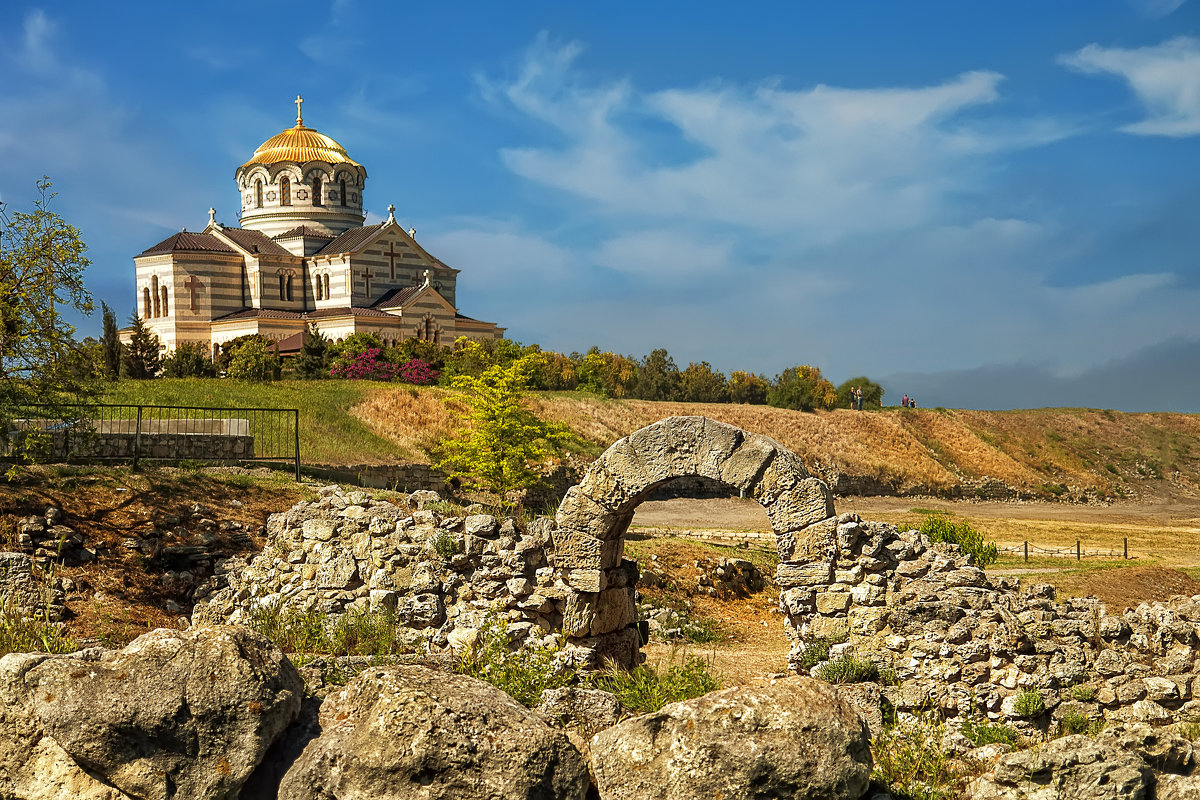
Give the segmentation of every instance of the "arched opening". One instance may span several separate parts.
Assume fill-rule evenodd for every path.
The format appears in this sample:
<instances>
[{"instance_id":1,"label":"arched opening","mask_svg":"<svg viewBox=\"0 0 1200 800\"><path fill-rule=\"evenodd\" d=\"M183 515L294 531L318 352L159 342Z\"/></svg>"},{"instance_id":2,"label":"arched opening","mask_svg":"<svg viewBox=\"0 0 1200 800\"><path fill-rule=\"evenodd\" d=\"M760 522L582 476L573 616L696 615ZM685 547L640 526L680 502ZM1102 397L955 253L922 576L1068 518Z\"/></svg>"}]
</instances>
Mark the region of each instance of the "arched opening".
<instances>
[{"instance_id":1,"label":"arched opening","mask_svg":"<svg viewBox=\"0 0 1200 800\"><path fill-rule=\"evenodd\" d=\"M291 301L293 300L293 276L289 274L286 277L285 285L286 291L286 300Z\"/></svg>"},{"instance_id":2,"label":"arched opening","mask_svg":"<svg viewBox=\"0 0 1200 800\"><path fill-rule=\"evenodd\" d=\"M327 299L330 297L330 279L328 273L323 276L324 297Z\"/></svg>"},{"instance_id":3,"label":"arched opening","mask_svg":"<svg viewBox=\"0 0 1200 800\"><path fill-rule=\"evenodd\" d=\"M261 179L255 180L255 208L263 208L263 185Z\"/></svg>"},{"instance_id":4,"label":"arched opening","mask_svg":"<svg viewBox=\"0 0 1200 800\"><path fill-rule=\"evenodd\" d=\"M160 306L159 283L157 276L152 276L151 283L151 292L153 300L153 316L156 318L160 316Z\"/></svg>"},{"instance_id":5,"label":"arched opening","mask_svg":"<svg viewBox=\"0 0 1200 800\"><path fill-rule=\"evenodd\" d=\"M278 273L279 289L279 298L281 301L286 299L286 279L283 273Z\"/></svg>"},{"instance_id":6,"label":"arched opening","mask_svg":"<svg viewBox=\"0 0 1200 800\"><path fill-rule=\"evenodd\" d=\"M168 288L165 286L161 286L161 310L163 316L169 316L168 295Z\"/></svg>"},{"instance_id":7,"label":"arched opening","mask_svg":"<svg viewBox=\"0 0 1200 800\"><path fill-rule=\"evenodd\" d=\"M142 315L143 319L147 319L151 317L152 313L152 308L150 290L148 287L143 287L143 313Z\"/></svg>"},{"instance_id":8,"label":"arched opening","mask_svg":"<svg viewBox=\"0 0 1200 800\"><path fill-rule=\"evenodd\" d=\"M280 203L284 206L291 206L291 194L290 179L285 175L280 177Z\"/></svg>"},{"instance_id":9,"label":"arched opening","mask_svg":"<svg viewBox=\"0 0 1200 800\"><path fill-rule=\"evenodd\" d=\"M314 206L323 206L322 182L320 177L314 177L312 181L313 203Z\"/></svg>"},{"instance_id":10,"label":"arched opening","mask_svg":"<svg viewBox=\"0 0 1200 800\"><path fill-rule=\"evenodd\" d=\"M323 292L322 290L323 286L321 276L317 274L314 281L314 295L316 300L323 300Z\"/></svg>"},{"instance_id":11,"label":"arched opening","mask_svg":"<svg viewBox=\"0 0 1200 800\"><path fill-rule=\"evenodd\" d=\"M657 489L676 479L697 477L716 481L759 503L766 511L780 561L775 580L782 590L831 582L836 551L836 521L830 489L820 480L810 477L800 458L772 439L703 417L673 417L654 423L616 442L590 466L580 483L568 490L556 514L556 528L553 534L556 568L572 592L567 596L562 630L579 661L598 667L608 659L628 668L641 662L639 622L633 596L639 573L636 563L624 557L625 537L636 508ZM787 617L789 639L800 635L795 620Z\"/></svg>"},{"instance_id":12,"label":"arched opening","mask_svg":"<svg viewBox=\"0 0 1200 800\"><path fill-rule=\"evenodd\" d=\"M343 206L350 206L349 200L346 189L347 184L344 179L340 181L339 185L341 201Z\"/></svg>"}]
</instances>

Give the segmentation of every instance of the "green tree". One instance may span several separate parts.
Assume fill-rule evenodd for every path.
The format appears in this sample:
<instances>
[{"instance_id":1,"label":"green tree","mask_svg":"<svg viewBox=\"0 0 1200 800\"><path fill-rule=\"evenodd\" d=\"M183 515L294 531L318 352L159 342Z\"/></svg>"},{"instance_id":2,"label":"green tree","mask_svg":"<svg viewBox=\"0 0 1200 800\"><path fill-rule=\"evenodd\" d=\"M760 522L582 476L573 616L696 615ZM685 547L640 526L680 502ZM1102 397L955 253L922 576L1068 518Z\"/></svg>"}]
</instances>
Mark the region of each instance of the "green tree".
<instances>
[{"instance_id":1,"label":"green tree","mask_svg":"<svg viewBox=\"0 0 1200 800\"><path fill-rule=\"evenodd\" d=\"M805 411L833 408L837 400L836 390L830 382L822 376L819 368L807 364L788 368L778 375L768 391L767 403L772 406Z\"/></svg>"},{"instance_id":2,"label":"green tree","mask_svg":"<svg viewBox=\"0 0 1200 800\"><path fill-rule=\"evenodd\" d=\"M742 371L735 371L730 374L729 381L729 386L732 402L748 404L766 404L767 396L769 386L768 382L764 377Z\"/></svg>"},{"instance_id":3,"label":"green tree","mask_svg":"<svg viewBox=\"0 0 1200 800\"><path fill-rule=\"evenodd\" d=\"M637 362L626 356L609 352L601 352L598 348L592 347L576 366L575 373L578 388L605 396L621 398L629 396L637 378Z\"/></svg>"},{"instance_id":4,"label":"green tree","mask_svg":"<svg viewBox=\"0 0 1200 800\"><path fill-rule=\"evenodd\" d=\"M49 208L54 197L49 179L44 177L36 183L38 193L31 211L11 211L0 203L0 423L8 423L18 406L29 404L62 405L91 399L97 387L79 366L73 328L63 317L63 308L90 315L93 302L82 281L89 262L79 231Z\"/></svg>"},{"instance_id":5,"label":"green tree","mask_svg":"<svg viewBox=\"0 0 1200 800\"><path fill-rule=\"evenodd\" d=\"M120 340L115 312L102 301L102 318L103 330L101 340L104 371L105 377L111 380L116 380L120 378L123 346Z\"/></svg>"},{"instance_id":6,"label":"green tree","mask_svg":"<svg viewBox=\"0 0 1200 800\"><path fill-rule=\"evenodd\" d=\"M216 373L216 367L209 355L207 346L199 342L184 342L179 345L175 351L162 360L163 373L165 377L174 378L203 377L214 377Z\"/></svg>"},{"instance_id":7,"label":"green tree","mask_svg":"<svg viewBox=\"0 0 1200 800\"><path fill-rule=\"evenodd\" d=\"M439 466L469 487L487 489L507 503L509 492L538 485L542 478L536 466L554 455L568 436L565 426L543 422L521 404L531 374L540 355L528 355L505 367L494 365L487 368L481 376L458 375L451 386L464 392L462 399L468 410L459 416L468 423L456 436L442 441Z\"/></svg>"},{"instance_id":8,"label":"green tree","mask_svg":"<svg viewBox=\"0 0 1200 800\"><path fill-rule=\"evenodd\" d=\"M221 372L227 373L233 358L239 348L250 343L256 343L267 349L273 348L273 342L260 334L248 334L227 341L221 344L217 360L218 367Z\"/></svg>"},{"instance_id":9,"label":"green tree","mask_svg":"<svg viewBox=\"0 0 1200 800\"><path fill-rule=\"evenodd\" d=\"M689 402L720 403L730 402L730 391L724 374L716 370L706 361L692 362L680 375L680 396L682 400Z\"/></svg>"},{"instance_id":10,"label":"green tree","mask_svg":"<svg viewBox=\"0 0 1200 800\"><path fill-rule=\"evenodd\" d=\"M150 379L157 376L161 367L160 352L161 348L159 338L148 329L141 318L134 314L130 319L133 329L131 333L129 345L124 350L124 371L126 376L132 379Z\"/></svg>"},{"instance_id":11,"label":"green tree","mask_svg":"<svg viewBox=\"0 0 1200 800\"><path fill-rule=\"evenodd\" d=\"M281 374L281 362L279 356L260 339L256 339L244 343L237 347L231 356L227 373L228 377L239 380L265 382L279 379Z\"/></svg>"},{"instance_id":12,"label":"green tree","mask_svg":"<svg viewBox=\"0 0 1200 800\"><path fill-rule=\"evenodd\" d=\"M295 376L304 379L317 379L329 377L329 340L310 322L305 330L300 351L294 363Z\"/></svg>"},{"instance_id":13,"label":"green tree","mask_svg":"<svg viewBox=\"0 0 1200 800\"><path fill-rule=\"evenodd\" d=\"M862 408L881 409L884 391L881 386L864 376L860 376L846 381L836 388L837 396L836 406L840 408L854 408L850 393L855 386L862 390Z\"/></svg>"},{"instance_id":14,"label":"green tree","mask_svg":"<svg viewBox=\"0 0 1200 800\"><path fill-rule=\"evenodd\" d=\"M662 401L678 399L680 374L675 362L666 349L658 348L644 357L638 366L633 396L640 399Z\"/></svg>"}]
</instances>

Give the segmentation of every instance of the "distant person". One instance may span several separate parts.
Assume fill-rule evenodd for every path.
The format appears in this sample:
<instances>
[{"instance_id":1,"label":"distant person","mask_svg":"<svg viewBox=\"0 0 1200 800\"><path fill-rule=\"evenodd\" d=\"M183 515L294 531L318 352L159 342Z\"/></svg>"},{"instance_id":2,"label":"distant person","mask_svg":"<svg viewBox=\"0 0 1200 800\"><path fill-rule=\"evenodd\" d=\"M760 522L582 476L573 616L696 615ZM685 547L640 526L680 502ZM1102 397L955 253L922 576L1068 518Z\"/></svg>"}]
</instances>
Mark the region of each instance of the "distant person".
<instances>
[{"instance_id":1,"label":"distant person","mask_svg":"<svg viewBox=\"0 0 1200 800\"><path fill-rule=\"evenodd\" d=\"M915 398L910 397L909 400L909 407L912 408L916 408L916 405Z\"/></svg>"},{"instance_id":2,"label":"distant person","mask_svg":"<svg viewBox=\"0 0 1200 800\"><path fill-rule=\"evenodd\" d=\"M862 411L862 403L863 393L861 387L856 387L855 394L856 392L856 407L858 411Z\"/></svg>"},{"instance_id":3,"label":"distant person","mask_svg":"<svg viewBox=\"0 0 1200 800\"><path fill-rule=\"evenodd\" d=\"M909 404L909 399L907 394L904 394L902 398L902 407L903 407L907 408Z\"/></svg>"}]
</instances>

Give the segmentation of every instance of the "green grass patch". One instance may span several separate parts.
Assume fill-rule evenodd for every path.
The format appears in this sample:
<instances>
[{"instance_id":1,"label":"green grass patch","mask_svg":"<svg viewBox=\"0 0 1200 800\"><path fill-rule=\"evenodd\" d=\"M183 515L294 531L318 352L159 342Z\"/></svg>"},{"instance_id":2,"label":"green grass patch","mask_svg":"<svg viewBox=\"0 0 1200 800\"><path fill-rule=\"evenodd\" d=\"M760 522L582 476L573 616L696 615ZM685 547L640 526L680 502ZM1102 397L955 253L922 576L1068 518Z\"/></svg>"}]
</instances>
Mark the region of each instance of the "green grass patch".
<instances>
[{"instance_id":1,"label":"green grass patch","mask_svg":"<svg viewBox=\"0 0 1200 800\"><path fill-rule=\"evenodd\" d=\"M1022 717L1028 718L1037 717L1046 711L1045 702L1040 693L1035 689L1027 689L1019 693L1016 698L1013 709L1016 714Z\"/></svg>"},{"instance_id":2,"label":"green grass patch","mask_svg":"<svg viewBox=\"0 0 1200 800\"><path fill-rule=\"evenodd\" d=\"M0 657L9 653L41 652L58 654L72 652L78 649L77 644L63 632L61 626L45 620L27 617L4 610L2 601L0 603Z\"/></svg>"},{"instance_id":3,"label":"green grass patch","mask_svg":"<svg viewBox=\"0 0 1200 800\"><path fill-rule=\"evenodd\" d=\"M306 612L285 608L276 603L254 609L249 626L273 642L286 653L301 655L366 656L388 656L414 652L413 646L402 634L406 629L399 625L393 612L348 613L331 617L323 612Z\"/></svg>"},{"instance_id":4,"label":"green grass patch","mask_svg":"<svg viewBox=\"0 0 1200 800\"><path fill-rule=\"evenodd\" d=\"M481 628L479 639L474 648L461 656L457 666L457 672L491 683L527 707L536 706L543 690L566 686L576 682L577 671L561 662L557 657L562 647L526 647L513 652L504 621L490 616Z\"/></svg>"},{"instance_id":5,"label":"green grass patch","mask_svg":"<svg viewBox=\"0 0 1200 800\"><path fill-rule=\"evenodd\" d=\"M897 800L951 800L959 796L959 789L963 776L953 759L942 746L945 724L928 714L886 729L872 741L872 752L874 763L873 782L887 790Z\"/></svg>"},{"instance_id":6,"label":"green grass patch","mask_svg":"<svg viewBox=\"0 0 1200 800\"><path fill-rule=\"evenodd\" d=\"M1057 727L1057 735L1064 736L1078 734L1094 735L1104 728L1102 720L1092 720L1083 712L1077 709L1067 709L1059 719Z\"/></svg>"},{"instance_id":7,"label":"green grass patch","mask_svg":"<svg viewBox=\"0 0 1200 800\"><path fill-rule=\"evenodd\" d=\"M928 537L931 542L936 543L943 542L957 545L962 552L973 556L976 565L981 568L987 567L998 560L998 549L994 542L985 541L981 532L971 526L968 522L954 523L942 518L930 516L926 518L919 528L920 533Z\"/></svg>"},{"instance_id":8,"label":"green grass patch","mask_svg":"<svg viewBox=\"0 0 1200 800\"><path fill-rule=\"evenodd\" d=\"M1016 730L1006 725L981 722L968 718L963 721L961 733L976 746L983 746L988 744L999 743L1011 745L1016 745L1020 737Z\"/></svg>"},{"instance_id":9,"label":"green grass patch","mask_svg":"<svg viewBox=\"0 0 1200 800\"><path fill-rule=\"evenodd\" d=\"M394 388L394 384L354 381L329 380L311 381L289 380L267 383L258 383L224 379L190 378L186 379L122 380L108 385L101 402L120 404L165 405L212 407L296 408L300 411L300 445L302 461L308 463L351 464L421 458L423 454L403 451L399 446L380 437L349 411L370 392L386 388Z\"/></svg>"},{"instance_id":10,"label":"green grass patch","mask_svg":"<svg viewBox=\"0 0 1200 800\"><path fill-rule=\"evenodd\" d=\"M843 633L835 636L817 637L806 644L799 657L799 664L800 668L807 671L821 663L829 660L831 647L836 644L840 644L848 641L848 634Z\"/></svg>"},{"instance_id":11,"label":"green grass patch","mask_svg":"<svg viewBox=\"0 0 1200 800\"><path fill-rule=\"evenodd\" d=\"M878 667L874 662L853 656L848 655L824 662L817 668L816 677L828 683L840 685L853 683L874 682L878 681L880 677L880 672Z\"/></svg>"}]
</instances>

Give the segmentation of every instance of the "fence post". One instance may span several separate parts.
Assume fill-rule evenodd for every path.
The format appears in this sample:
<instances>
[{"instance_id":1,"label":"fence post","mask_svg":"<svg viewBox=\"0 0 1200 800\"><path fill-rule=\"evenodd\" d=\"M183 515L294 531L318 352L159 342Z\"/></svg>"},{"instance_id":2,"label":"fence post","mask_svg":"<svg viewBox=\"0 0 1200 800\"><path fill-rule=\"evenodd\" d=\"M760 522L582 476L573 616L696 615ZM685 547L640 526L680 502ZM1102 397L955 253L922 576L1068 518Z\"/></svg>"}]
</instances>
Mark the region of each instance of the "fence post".
<instances>
[{"instance_id":1,"label":"fence post","mask_svg":"<svg viewBox=\"0 0 1200 800\"><path fill-rule=\"evenodd\" d=\"M1027 540L1024 543L1024 561L1028 563L1029 557L1029 544Z\"/></svg>"},{"instance_id":2,"label":"fence post","mask_svg":"<svg viewBox=\"0 0 1200 800\"><path fill-rule=\"evenodd\" d=\"M1077 540L1076 549L1076 553L1077 561L1081 561L1081 553L1080 540Z\"/></svg>"},{"instance_id":3,"label":"fence post","mask_svg":"<svg viewBox=\"0 0 1200 800\"><path fill-rule=\"evenodd\" d=\"M1123 558L1128 560L1128 541L1126 536L1123 540Z\"/></svg>"},{"instance_id":4,"label":"fence post","mask_svg":"<svg viewBox=\"0 0 1200 800\"><path fill-rule=\"evenodd\" d=\"M294 442L295 464L295 479L297 482L301 481L301 467L300 448L299 425L299 409L294 409Z\"/></svg>"},{"instance_id":5,"label":"fence post","mask_svg":"<svg viewBox=\"0 0 1200 800\"><path fill-rule=\"evenodd\" d=\"M143 410L143 406L137 405L137 416L135 432L133 459L132 467L133 471L137 471L140 454L140 446Z\"/></svg>"}]
</instances>

